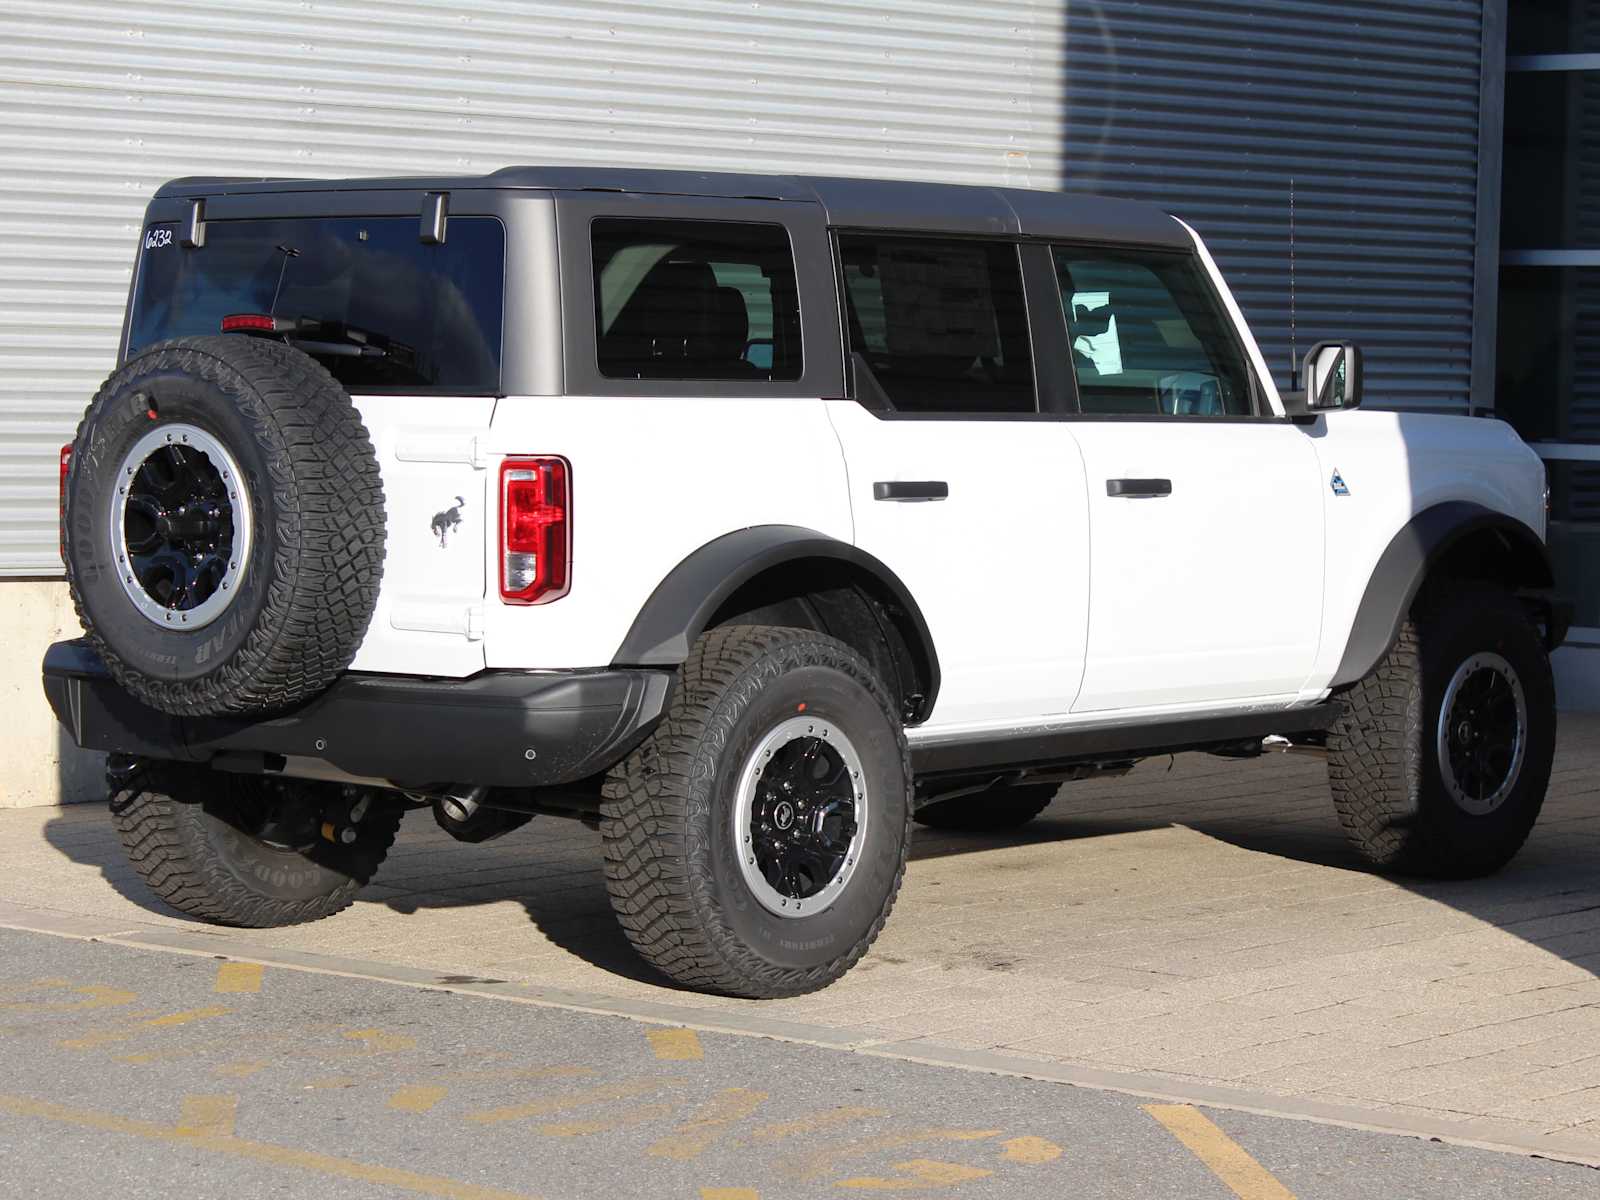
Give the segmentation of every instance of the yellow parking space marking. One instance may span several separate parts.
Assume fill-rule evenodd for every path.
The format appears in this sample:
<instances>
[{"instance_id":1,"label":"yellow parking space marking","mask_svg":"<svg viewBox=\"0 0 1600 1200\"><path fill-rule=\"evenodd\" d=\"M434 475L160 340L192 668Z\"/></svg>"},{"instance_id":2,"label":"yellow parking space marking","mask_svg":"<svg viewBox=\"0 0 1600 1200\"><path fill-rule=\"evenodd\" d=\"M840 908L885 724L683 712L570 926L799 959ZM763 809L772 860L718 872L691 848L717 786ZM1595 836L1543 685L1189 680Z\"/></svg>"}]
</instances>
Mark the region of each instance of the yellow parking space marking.
<instances>
[{"instance_id":1,"label":"yellow parking space marking","mask_svg":"<svg viewBox=\"0 0 1600 1200\"><path fill-rule=\"evenodd\" d=\"M203 1008L161 1016L118 1028L90 1033L78 1038L67 1039L58 1043L61 1047L69 1049L92 1049L107 1044L132 1038L143 1030L174 1027L229 1014L234 1010L224 1006L210 1006Z\"/></svg>"},{"instance_id":2,"label":"yellow parking space marking","mask_svg":"<svg viewBox=\"0 0 1600 1200\"><path fill-rule=\"evenodd\" d=\"M62 999L50 1000L12 1001L0 1004L0 1012L73 1012L126 1005L137 999L137 993L99 985L88 985L72 989L75 994L86 998L79 1000ZM68 986L69 981L42 980L31 986Z\"/></svg>"},{"instance_id":3,"label":"yellow parking space marking","mask_svg":"<svg viewBox=\"0 0 1600 1200\"><path fill-rule=\"evenodd\" d=\"M211 1137L233 1137L238 1098L233 1095L190 1095L183 1099L177 1132L188 1136Z\"/></svg>"},{"instance_id":4,"label":"yellow parking space marking","mask_svg":"<svg viewBox=\"0 0 1600 1200\"><path fill-rule=\"evenodd\" d=\"M998 1137L1003 1131L998 1129L980 1130L945 1128L926 1128L904 1132L884 1134L826 1146L781 1164L784 1172L794 1179L803 1181L819 1178L849 1160L929 1143L981 1141Z\"/></svg>"},{"instance_id":5,"label":"yellow parking space marking","mask_svg":"<svg viewBox=\"0 0 1600 1200\"><path fill-rule=\"evenodd\" d=\"M382 1053L416 1049L417 1043L416 1038L406 1035L393 1033L379 1029L343 1030L343 1038L364 1042L367 1051L373 1053Z\"/></svg>"},{"instance_id":6,"label":"yellow parking space marking","mask_svg":"<svg viewBox=\"0 0 1600 1200\"><path fill-rule=\"evenodd\" d=\"M399 1111L414 1113L424 1113L429 1111L439 1103L448 1093L448 1088L436 1086L408 1085L394 1092L387 1100L387 1107Z\"/></svg>"},{"instance_id":7,"label":"yellow parking space marking","mask_svg":"<svg viewBox=\"0 0 1600 1200\"><path fill-rule=\"evenodd\" d=\"M725 1090L700 1107L694 1119L680 1126L674 1133L655 1142L648 1149L649 1155L680 1161L696 1158L726 1132L728 1126L753 1114L768 1097L768 1093L739 1088Z\"/></svg>"},{"instance_id":8,"label":"yellow parking space marking","mask_svg":"<svg viewBox=\"0 0 1600 1200\"><path fill-rule=\"evenodd\" d=\"M757 1128L751 1136L754 1142L768 1142L829 1129L840 1125L872 1118L880 1118L890 1115L887 1110L859 1107L841 1107Z\"/></svg>"},{"instance_id":9,"label":"yellow parking space marking","mask_svg":"<svg viewBox=\"0 0 1600 1200\"><path fill-rule=\"evenodd\" d=\"M759 1194L755 1189L741 1188L706 1187L700 1189L699 1196L701 1200L760 1200Z\"/></svg>"},{"instance_id":10,"label":"yellow parking space marking","mask_svg":"<svg viewBox=\"0 0 1600 1200\"><path fill-rule=\"evenodd\" d=\"M838 1181L836 1186L849 1189L881 1191L899 1191L953 1185L989 1176L993 1173L989 1170L958 1164L922 1159L894 1164L894 1169L902 1174L892 1177L856 1177Z\"/></svg>"},{"instance_id":11,"label":"yellow parking space marking","mask_svg":"<svg viewBox=\"0 0 1600 1200\"><path fill-rule=\"evenodd\" d=\"M1009 1161L1032 1165L1042 1165L1060 1158L1063 1152L1060 1147L1044 1139L1032 1136L1023 1136L1010 1139L1002 1143L1002 1157Z\"/></svg>"},{"instance_id":12,"label":"yellow parking space marking","mask_svg":"<svg viewBox=\"0 0 1600 1200\"><path fill-rule=\"evenodd\" d=\"M658 1060L673 1061L703 1060L703 1048L695 1031L685 1028L647 1029L647 1036L655 1056Z\"/></svg>"},{"instance_id":13,"label":"yellow parking space marking","mask_svg":"<svg viewBox=\"0 0 1600 1200\"><path fill-rule=\"evenodd\" d=\"M0 1113L43 1120L185 1147L328 1176L385 1186L444 1200L534 1200L528 1195L346 1159L296 1148L232 1137L186 1134L172 1127L0 1093Z\"/></svg>"},{"instance_id":14,"label":"yellow parking space marking","mask_svg":"<svg viewBox=\"0 0 1600 1200\"><path fill-rule=\"evenodd\" d=\"M1165 1127L1241 1200L1294 1200L1294 1195L1241 1147L1197 1109L1189 1105L1145 1105L1144 1110Z\"/></svg>"},{"instance_id":15,"label":"yellow parking space marking","mask_svg":"<svg viewBox=\"0 0 1600 1200\"><path fill-rule=\"evenodd\" d=\"M538 1101L469 1113L465 1119L481 1125L552 1115L572 1109L611 1100L627 1099L648 1094L682 1081L670 1078L625 1081L573 1091Z\"/></svg>"},{"instance_id":16,"label":"yellow parking space marking","mask_svg":"<svg viewBox=\"0 0 1600 1200\"><path fill-rule=\"evenodd\" d=\"M261 964L246 962L229 962L221 963L218 967L214 987L215 993L256 993L260 991L264 969Z\"/></svg>"},{"instance_id":17,"label":"yellow parking space marking","mask_svg":"<svg viewBox=\"0 0 1600 1200\"><path fill-rule=\"evenodd\" d=\"M642 1106L620 1112L608 1117L546 1124L537 1127L542 1134L558 1137L577 1137L609 1132L644 1124L670 1116L675 1110L675 1105L662 1103Z\"/></svg>"}]
</instances>

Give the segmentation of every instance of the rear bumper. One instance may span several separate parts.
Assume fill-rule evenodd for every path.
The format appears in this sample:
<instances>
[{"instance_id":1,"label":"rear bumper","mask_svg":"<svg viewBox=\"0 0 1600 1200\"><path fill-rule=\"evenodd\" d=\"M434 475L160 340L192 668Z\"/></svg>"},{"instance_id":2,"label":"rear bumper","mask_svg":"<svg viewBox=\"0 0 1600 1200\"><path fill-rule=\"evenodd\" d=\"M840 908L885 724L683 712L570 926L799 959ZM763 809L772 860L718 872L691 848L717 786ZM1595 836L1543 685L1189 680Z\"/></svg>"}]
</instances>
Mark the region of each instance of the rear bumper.
<instances>
[{"instance_id":1,"label":"rear bumper","mask_svg":"<svg viewBox=\"0 0 1600 1200\"><path fill-rule=\"evenodd\" d=\"M192 718L171 716L137 702L117 685L93 650L81 641L52 644L43 660L43 688L56 715L80 747L247 770L260 769L305 773L302 763L325 764L346 775L420 788L443 783L524 788L564 785L606 770L641 742L665 710L673 677L668 671L615 669L574 672L490 671L462 680L347 673L320 697L289 713L259 718Z\"/></svg>"}]
</instances>

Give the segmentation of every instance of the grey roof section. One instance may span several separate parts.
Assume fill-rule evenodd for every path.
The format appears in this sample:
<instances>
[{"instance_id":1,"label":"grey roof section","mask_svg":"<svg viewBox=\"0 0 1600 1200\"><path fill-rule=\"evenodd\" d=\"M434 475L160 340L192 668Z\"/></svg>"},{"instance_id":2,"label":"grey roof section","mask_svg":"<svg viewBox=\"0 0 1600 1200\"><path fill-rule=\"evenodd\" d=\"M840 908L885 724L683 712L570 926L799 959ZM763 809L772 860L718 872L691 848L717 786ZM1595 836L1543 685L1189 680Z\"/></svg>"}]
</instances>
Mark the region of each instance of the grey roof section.
<instances>
[{"instance_id":1,"label":"grey roof section","mask_svg":"<svg viewBox=\"0 0 1600 1200\"><path fill-rule=\"evenodd\" d=\"M330 180L294 179L189 178L172 181L157 191L157 198L290 192L431 191L496 189L517 190L631 192L648 194L760 199L819 204L829 225L851 228L910 230L944 233L1069 238L1190 248L1189 235L1175 219L1152 204L1103 197L1014 188L998 188L930 182L574 166L519 166L479 176L402 177Z\"/></svg>"}]
</instances>

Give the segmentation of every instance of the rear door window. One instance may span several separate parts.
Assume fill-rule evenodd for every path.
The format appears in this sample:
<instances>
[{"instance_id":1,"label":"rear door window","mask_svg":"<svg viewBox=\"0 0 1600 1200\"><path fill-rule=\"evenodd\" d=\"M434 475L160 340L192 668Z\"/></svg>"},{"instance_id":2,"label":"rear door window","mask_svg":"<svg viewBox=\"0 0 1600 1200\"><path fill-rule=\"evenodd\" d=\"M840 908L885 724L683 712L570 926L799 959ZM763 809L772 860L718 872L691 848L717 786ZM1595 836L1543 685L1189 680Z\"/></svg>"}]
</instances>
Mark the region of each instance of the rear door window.
<instances>
[{"instance_id":1,"label":"rear door window","mask_svg":"<svg viewBox=\"0 0 1600 1200\"><path fill-rule=\"evenodd\" d=\"M490 395L500 390L505 244L502 224L493 217L452 216L443 244L422 244L415 217L208 220L203 247L182 248L171 224L156 224L145 232L130 321L127 354L168 338L221 332L223 317L247 315L280 317L278 337L312 355L350 391Z\"/></svg>"},{"instance_id":2,"label":"rear door window","mask_svg":"<svg viewBox=\"0 0 1600 1200\"><path fill-rule=\"evenodd\" d=\"M1007 243L870 234L840 234L839 242L847 304L848 336L856 367L858 398L866 400L868 391L880 391L896 411L915 413L980 414L1033 412L1037 409L1026 306L1017 246Z\"/></svg>"},{"instance_id":3,"label":"rear door window","mask_svg":"<svg viewBox=\"0 0 1600 1200\"><path fill-rule=\"evenodd\" d=\"M1091 414L1210 417L1253 414L1252 375L1237 337L1192 256L1152 251L1055 248L1054 255L1082 411Z\"/></svg>"},{"instance_id":4,"label":"rear door window","mask_svg":"<svg viewBox=\"0 0 1600 1200\"><path fill-rule=\"evenodd\" d=\"M603 377L614 379L729 380L754 382L799 380L802 367L800 314L793 254L786 229L777 224L597 218L591 225L598 367Z\"/></svg>"}]
</instances>

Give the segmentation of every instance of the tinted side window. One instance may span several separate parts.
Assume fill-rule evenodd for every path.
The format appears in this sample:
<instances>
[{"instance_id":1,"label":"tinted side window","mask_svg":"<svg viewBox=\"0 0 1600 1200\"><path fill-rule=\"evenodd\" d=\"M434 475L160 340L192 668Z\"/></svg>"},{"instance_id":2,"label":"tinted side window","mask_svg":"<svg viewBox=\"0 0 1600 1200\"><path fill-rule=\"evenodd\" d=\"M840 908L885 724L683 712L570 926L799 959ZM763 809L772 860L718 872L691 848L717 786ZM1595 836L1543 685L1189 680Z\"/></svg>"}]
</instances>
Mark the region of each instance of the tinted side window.
<instances>
[{"instance_id":1,"label":"tinted side window","mask_svg":"<svg viewBox=\"0 0 1600 1200\"><path fill-rule=\"evenodd\" d=\"M1234 331L1192 257L1180 254L1057 247L1053 252L1067 321L1082 411L1088 413L1166 415L1250 415L1253 411L1250 370Z\"/></svg>"},{"instance_id":2,"label":"tinted side window","mask_svg":"<svg viewBox=\"0 0 1600 1200\"><path fill-rule=\"evenodd\" d=\"M798 380L802 363L799 308L793 256L786 230L777 224L617 219L596 219L591 226L599 371L609 379Z\"/></svg>"},{"instance_id":3,"label":"tinted side window","mask_svg":"<svg viewBox=\"0 0 1600 1200\"><path fill-rule=\"evenodd\" d=\"M877 386L898 411L964 413L1033 412L1036 406L1028 325L1017 249L1013 244L871 235L846 234L839 237L846 292L850 343L860 376L864 362ZM871 382L858 379L858 389L867 390Z\"/></svg>"}]
</instances>

